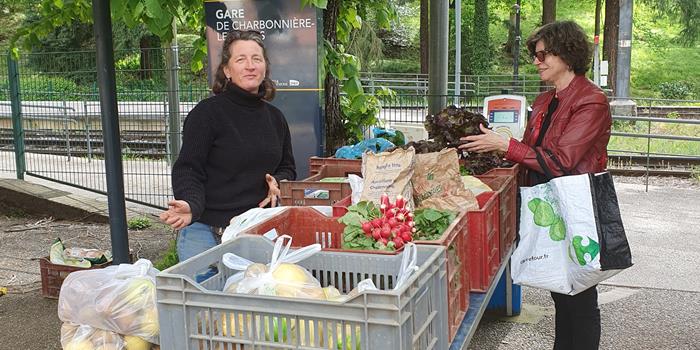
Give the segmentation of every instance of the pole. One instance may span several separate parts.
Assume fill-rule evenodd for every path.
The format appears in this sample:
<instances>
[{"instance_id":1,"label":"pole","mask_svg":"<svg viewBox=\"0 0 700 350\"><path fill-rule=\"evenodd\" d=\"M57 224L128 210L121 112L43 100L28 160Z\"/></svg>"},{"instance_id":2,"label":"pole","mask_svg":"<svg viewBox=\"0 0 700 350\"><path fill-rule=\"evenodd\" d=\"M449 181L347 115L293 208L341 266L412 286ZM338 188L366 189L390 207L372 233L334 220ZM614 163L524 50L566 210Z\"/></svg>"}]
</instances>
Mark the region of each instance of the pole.
<instances>
[{"instance_id":1,"label":"pole","mask_svg":"<svg viewBox=\"0 0 700 350\"><path fill-rule=\"evenodd\" d=\"M167 141L170 164L173 165L178 157L181 144L180 100L179 95L179 81L178 77L179 65L179 50L176 37L177 35L177 29L175 20L173 20L172 25L173 38L169 45L166 44L166 63L168 71L167 79L168 91L168 126Z\"/></svg>"},{"instance_id":2,"label":"pole","mask_svg":"<svg viewBox=\"0 0 700 350\"><path fill-rule=\"evenodd\" d=\"M461 0L455 0L455 12L454 10L455 18L455 82L454 95L459 96L461 92L461 51Z\"/></svg>"},{"instance_id":3,"label":"pole","mask_svg":"<svg viewBox=\"0 0 700 350\"><path fill-rule=\"evenodd\" d=\"M515 5L512 7L515 11L515 37L513 57L513 71L514 87L516 92L520 90L518 88L519 86L518 82L519 70L520 44L521 40L520 25L520 11L521 9L520 0L517 0Z\"/></svg>"},{"instance_id":4,"label":"pole","mask_svg":"<svg viewBox=\"0 0 700 350\"><path fill-rule=\"evenodd\" d=\"M123 174L121 159L120 137L116 93L116 87L111 26L110 7L109 1L93 0L92 4L97 57L97 73L103 129L109 217L113 258L114 264L129 263L129 249L126 220Z\"/></svg>"},{"instance_id":5,"label":"pole","mask_svg":"<svg viewBox=\"0 0 700 350\"><path fill-rule=\"evenodd\" d=\"M430 0L429 29L430 42L429 55L429 83L428 90L429 94L428 105L428 113L435 114L446 107L447 84L448 70L448 41L449 13L448 0Z\"/></svg>"},{"instance_id":6,"label":"pole","mask_svg":"<svg viewBox=\"0 0 700 350\"><path fill-rule=\"evenodd\" d=\"M626 99L629 97L630 71L631 60L632 28L633 0L620 0L619 36L616 71L616 96Z\"/></svg>"},{"instance_id":7,"label":"pole","mask_svg":"<svg viewBox=\"0 0 700 350\"><path fill-rule=\"evenodd\" d=\"M10 95L13 131L13 137L17 179L23 180L26 168L24 137L25 135L22 120L19 79L19 71L17 61L13 58L11 53L8 53L7 61L8 65L9 91Z\"/></svg>"}]
</instances>

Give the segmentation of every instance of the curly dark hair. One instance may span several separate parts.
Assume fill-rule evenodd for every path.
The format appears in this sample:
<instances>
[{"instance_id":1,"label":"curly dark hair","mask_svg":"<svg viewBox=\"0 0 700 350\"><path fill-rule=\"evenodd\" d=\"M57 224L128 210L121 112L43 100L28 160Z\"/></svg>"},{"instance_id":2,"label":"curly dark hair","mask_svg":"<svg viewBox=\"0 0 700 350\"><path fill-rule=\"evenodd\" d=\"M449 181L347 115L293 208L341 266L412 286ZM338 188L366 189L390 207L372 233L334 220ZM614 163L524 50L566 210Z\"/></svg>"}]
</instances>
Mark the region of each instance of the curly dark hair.
<instances>
[{"instance_id":1,"label":"curly dark hair","mask_svg":"<svg viewBox=\"0 0 700 350\"><path fill-rule=\"evenodd\" d=\"M591 46L583 29L576 23L572 21L556 21L540 27L534 32L530 36L527 41L527 47L531 55L534 56L537 42L542 40L547 51L552 54L560 57L565 63L569 65L576 75L583 75L588 71L591 59Z\"/></svg>"},{"instance_id":2,"label":"curly dark hair","mask_svg":"<svg viewBox=\"0 0 700 350\"><path fill-rule=\"evenodd\" d=\"M225 77L224 68L228 63L231 57L230 47L235 42L241 40L248 40L256 42L262 49L266 69L265 76L261 84L265 92L263 99L270 101L274 98L276 91L273 81L270 78L270 62L263 41L263 37L261 33L253 30L248 31L232 30L226 34L226 38L224 42L221 57L221 61L215 74L212 90L215 94L219 94L228 90L232 83Z\"/></svg>"}]
</instances>

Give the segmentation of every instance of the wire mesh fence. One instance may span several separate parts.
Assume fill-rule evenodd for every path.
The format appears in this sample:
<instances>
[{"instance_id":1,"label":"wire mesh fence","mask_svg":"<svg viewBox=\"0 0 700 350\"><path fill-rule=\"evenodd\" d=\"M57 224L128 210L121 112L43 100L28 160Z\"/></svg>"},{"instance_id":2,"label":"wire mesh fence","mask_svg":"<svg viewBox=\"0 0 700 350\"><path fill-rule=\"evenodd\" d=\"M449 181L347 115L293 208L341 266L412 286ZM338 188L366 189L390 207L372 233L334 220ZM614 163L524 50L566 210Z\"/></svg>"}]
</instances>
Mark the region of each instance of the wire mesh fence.
<instances>
[{"instance_id":1,"label":"wire mesh fence","mask_svg":"<svg viewBox=\"0 0 700 350\"><path fill-rule=\"evenodd\" d=\"M26 174L102 193L106 193L102 124L97 77L95 52L57 52L48 54L29 54L21 56L17 63L20 88L21 113L26 169ZM126 198L132 201L163 208L170 194L170 166L172 149L169 145L170 140L180 140L180 129L170 130L169 118L176 117L175 125L181 125L184 118L196 102L209 95L205 73L193 73L178 67L188 67L190 63L181 61L175 68L179 72L176 109L172 114L168 102L170 96L163 48L115 52L120 138ZM1 73L0 98L0 106L0 132L2 136L0 170L13 172L16 168L12 130L12 116L9 99L7 56L2 60L5 68Z\"/></svg>"}]
</instances>

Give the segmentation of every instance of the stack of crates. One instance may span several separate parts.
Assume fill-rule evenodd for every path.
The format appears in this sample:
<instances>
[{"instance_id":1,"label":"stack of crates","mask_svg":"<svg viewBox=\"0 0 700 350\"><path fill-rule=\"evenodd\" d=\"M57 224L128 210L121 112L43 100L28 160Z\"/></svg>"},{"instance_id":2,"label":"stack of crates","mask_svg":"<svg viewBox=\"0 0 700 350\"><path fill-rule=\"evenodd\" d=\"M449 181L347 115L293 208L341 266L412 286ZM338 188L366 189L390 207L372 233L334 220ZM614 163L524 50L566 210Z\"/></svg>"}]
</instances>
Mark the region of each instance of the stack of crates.
<instances>
[{"instance_id":1,"label":"stack of crates","mask_svg":"<svg viewBox=\"0 0 700 350\"><path fill-rule=\"evenodd\" d=\"M261 236L242 235L189 259L158 274L156 283L161 345L162 349L349 349L356 350L395 349L399 350L420 349L448 349L447 300L447 278L445 248L440 246L417 245L417 271L397 290L393 289L404 254L390 255L354 253L324 250L298 263L309 271L324 286L334 286L345 294L355 288L358 282L370 278L379 289L352 296L343 302L241 294L230 294L222 291L226 280L238 271L228 269L222 262L224 253L233 253L254 262L266 263L270 261L273 249L273 243ZM195 275L216 265L218 273L200 284L195 282Z\"/></svg>"},{"instance_id":2,"label":"stack of crates","mask_svg":"<svg viewBox=\"0 0 700 350\"><path fill-rule=\"evenodd\" d=\"M463 320L465 314L469 306L469 278L467 277L469 272L468 221L467 212L461 212L445 231L439 239L427 241L416 240L415 243L422 245L434 245L446 247L447 259L447 281L448 303L447 308L448 314L449 336L450 341L452 341Z\"/></svg>"},{"instance_id":3,"label":"stack of crates","mask_svg":"<svg viewBox=\"0 0 700 350\"><path fill-rule=\"evenodd\" d=\"M517 208L518 180L519 165L515 164L512 168L496 168L491 170L480 176L476 176L488 185L499 194L500 210L500 235L501 239L500 246L500 253L502 260L513 246L516 237L517 227Z\"/></svg>"},{"instance_id":4,"label":"stack of crates","mask_svg":"<svg viewBox=\"0 0 700 350\"><path fill-rule=\"evenodd\" d=\"M329 162L326 164L316 165L310 172L311 176L305 179L298 181L290 181L284 180L280 182L281 204L288 206L308 206L321 205L325 206L332 205L351 194L351 188L349 182L340 180L351 174L359 175L361 173L360 166L350 162L342 162L352 160L336 159L338 162ZM309 194L322 192L325 194L321 198ZM334 178L332 182L325 182L321 180L329 178ZM315 158L323 160L324 158L311 157L312 161Z\"/></svg>"},{"instance_id":5,"label":"stack of crates","mask_svg":"<svg viewBox=\"0 0 700 350\"><path fill-rule=\"evenodd\" d=\"M350 174L358 174L354 169L342 166L325 165L320 168L319 172L301 181L290 181L286 180L280 181L281 204L287 206L307 206L322 205L326 206L331 205L352 194L349 182L340 180L342 178L346 178ZM308 195L315 192L321 192L328 193L319 198L314 195ZM322 179L335 178L333 182L323 182Z\"/></svg>"},{"instance_id":6,"label":"stack of crates","mask_svg":"<svg viewBox=\"0 0 700 350\"><path fill-rule=\"evenodd\" d=\"M499 228L499 205L498 194L495 192L484 192L477 195L477 199L479 206L478 210L467 211L469 237L468 241L469 263L470 273L464 278L469 278L468 282L470 286L470 291L475 292L486 292L491 284L500 264L499 243L500 245Z\"/></svg>"}]
</instances>

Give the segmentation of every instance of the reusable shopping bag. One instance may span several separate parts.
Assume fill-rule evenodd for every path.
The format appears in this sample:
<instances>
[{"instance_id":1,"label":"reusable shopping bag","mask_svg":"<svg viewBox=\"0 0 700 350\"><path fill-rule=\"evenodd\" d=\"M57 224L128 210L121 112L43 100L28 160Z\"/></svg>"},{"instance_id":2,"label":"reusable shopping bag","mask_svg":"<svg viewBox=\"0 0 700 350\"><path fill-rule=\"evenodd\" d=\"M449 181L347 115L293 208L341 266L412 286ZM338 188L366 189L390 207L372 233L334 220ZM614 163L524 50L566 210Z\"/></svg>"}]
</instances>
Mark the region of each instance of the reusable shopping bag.
<instances>
[{"instance_id":1,"label":"reusable shopping bag","mask_svg":"<svg viewBox=\"0 0 700 350\"><path fill-rule=\"evenodd\" d=\"M520 241L511 258L511 274L514 283L544 289L563 294L574 295L587 289L611 277L632 265L630 248L625 233L612 178L608 172L596 174L587 174L558 177L540 185L520 188L521 199L520 218Z\"/></svg>"}]
</instances>

